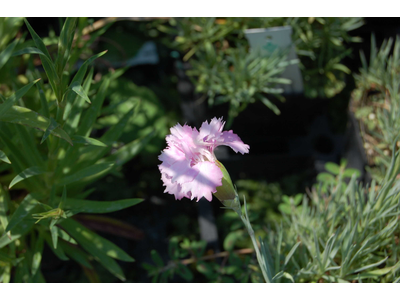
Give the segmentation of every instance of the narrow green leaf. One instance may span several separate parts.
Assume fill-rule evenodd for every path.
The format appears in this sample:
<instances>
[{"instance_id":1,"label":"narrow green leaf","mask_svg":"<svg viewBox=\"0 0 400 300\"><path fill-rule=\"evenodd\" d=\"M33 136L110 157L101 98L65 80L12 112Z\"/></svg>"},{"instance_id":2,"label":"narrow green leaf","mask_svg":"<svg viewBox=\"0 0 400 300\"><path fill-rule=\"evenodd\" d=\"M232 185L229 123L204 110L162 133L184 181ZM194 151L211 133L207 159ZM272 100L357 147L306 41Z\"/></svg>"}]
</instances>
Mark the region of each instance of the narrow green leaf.
<instances>
[{"instance_id":1,"label":"narrow green leaf","mask_svg":"<svg viewBox=\"0 0 400 300\"><path fill-rule=\"evenodd\" d=\"M19 137L20 146L22 146L22 151L24 151L25 156L28 161L29 165L33 165L40 166L44 165L44 161L38 149L35 137L32 133L30 128L23 126L11 124L12 125L9 127L14 127L16 132Z\"/></svg>"},{"instance_id":2,"label":"narrow green leaf","mask_svg":"<svg viewBox=\"0 0 400 300\"><path fill-rule=\"evenodd\" d=\"M298 247L301 243L302 242L297 242L291 249L286 257L284 262L284 266L286 266L289 261Z\"/></svg>"},{"instance_id":3,"label":"narrow green leaf","mask_svg":"<svg viewBox=\"0 0 400 300\"><path fill-rule=\"evenodd\" d=\"M72 91L74 91L77 95L81 97L87 102L90 104L91 104L91 102L89 98L81 85L77 82L73 82L70 87Z\"/></svg>"},{"instance_id":4,"label":"narrow green leaf","mask_svg":"<svg viewBox=\"0 0 400 300\"><path fill-rule=\"evenodd\" d=\"M96 95L93 99L93 103L87 110L80 123L77 131L77 135L85 136L89 136L96 120L99 114L105 98L108 87L110 83L110 79L106 78L102 83Z\"/></svg>"},{"instance_id":5,"label":"narrow green leaf","mask_svg":"<svg viewBox=\"0 0 400 300\"><path fill-rule=\"evenodd\" d=\"M93 269L93 267L89 261L88 256L86 253L77 247L74 247L62 241L60 241L64 250L67 255L80 264L90 269Z\"/></svg>"},{"instance_id":6,"label":"narrow green leaf","mask_svg":"<svg viewBox=\"0 0 400 300\"><path fill-rule=\"evenodd\" d=\"M131 118L135 117L137 113L139 110L140 102L130 109L116 124L115 124L108 129L101 138L101 141L108 145L109 145L114 142L117 141L122 134L128 122Z\"/></svg>"},{"instance_id":7,"label":"narrow green leaf","mask_svg":"<svg viewBox=\"0 0 400 300\"><path fill-rule=\"evenodd\" d=\"M39 270L42 258L42 254L44 245L44 240L42 235L40 233L37 238L33 252L32 262L31 273L33 275L35 275L38 270Z\"/></svg>"},{"instance_id":8,"label":"narrow green leaf","mask_svg":"<svg viewBox=\"0 0 400 300\"><path fill-rule=\"evenodd\" d=\"M278 107L269 100L267 98L263 97L259 98L261 99L262 103L268 107L270 109L277 115L281 115L279 114L281 113Z\"/></svg>"},{"instance_id":9,"label":"narrow green leaf","mask_svg":"<svg viewBox=\"0 0 400 300\"><path fill-rule=\"evenodd\" d=\"M80 144L96 146L103 147L107 147L109 146L100 141L93 138L91 138L83 136L73 135L75 136L71 136L71 138L74 144Z\"/></svg>"},{"instance_id":10,"label":"narrow green leaf","mask_svg":"<svg viewBox=\"0 0 400 300\"><path fill-rule=\"evenodd\" d=\"M11 217L9 221L8 225L5 231L7 232L10 231L16 226L20 223L21 223L23 219L29 215L39 202L36 198L36 196L31 194L28 194L22 201Z\"/></svg>"},{"instance_id":11,"label":"narrow green leaf","mask_svg":"<svg viewBox=\"0 0 400 300\"><path fill-rule=\"evenodd\" d=\"M29 231L30 231L35 221L31 219L26 218L17 224L13 229L13 230L10 235L6 234L0 237L0 248L2 248L18 239Z\"/></svg>"},{"instance_id":12,"label":"narrow green leaf","mask_svg":"<svg viewBox=\"0 0 400 300\"><path fill-rule=\"evenodd\" d=\"M60 228L59 227L55 227L57 228L57 233L58 231L57 235L63 240L67 242L72 244L77 245L77 243L70 235Z\"/></svg>"},{"instance_id":13,"label":"narrow green leaf","mask_svg":"<svg viewBox=\"0 0 400 300\"><path fill-rule=\"evenodd\" d=\"M60 81L57 74L53 63L45 45L42 40L33 29L25 18L24 21L33 39L36 46L43 54L39 54L41 58L43 67L44 67L46 73L54 92L55 92L56 96L58 96L58 88ZM61 101L61 98L57 100Z\"/></svg>"},{"instance_id":14,"label":"narrow green leaf","mask_svg":"<svg viewBox=\"0 0 400 300\"><path fill-rule=\"evenodd\" d=\"M383 259L382 260L372 264L365 266L349 272L350 273L358 273L371 268L376 267L380 265L386 261L389 257L387 257Z\"/></svg>"},{"instance_id":15,"label":"narrow green leaf","mask_svg":"<svg viewBox=\"0 0 400 300\"><path fill-rule=\"evenodd\" d=\"M32 127L45 132L48 127L51 121L46 118L35 112L27 108L18 106L12 106L7 113L7 114L0 117L0 121L9 122L27 126ZM50 133L55 136L56 136L65 140L72 145L72 141L66 132L60 128L56 128ZM1 109L2 104L0 108Z\"/></svg>"},{"instance_id":16,"label":"narrow green leaf","mask_svg":"<svg viewBox=\"0 0 400 300\"><path fill-rule=\"evenodd\" d=\"M52 219L50 225L50 229L52 241L54 249L57 249L58 235L58 230L56 226L54 225L57 223L57 219Z\"/></svg>"},{"instance_id":17,"label":"narrow green leaf","mask_svg":"<svg viewBox=\"0 0 400 300\"><path fill-rule=\"evenodd\" d=\"M18 44L19 40L20 39L16 39L6 47L0 54L0 69L5 65L11 56L16 45Z\"/></svg>"},{"instance_id":18,"label":"narrow green leaf","mask_svg":"<svg viewBox=\"0 0 400 300\"><path fill-rule=\"evenodd\" d=\"M73 210L74 214L81 213L108 213L121 210L138 204L145 200L137 198L112 201L100 201L88 200L76 199L68 198L65 205L65 210Z\"/></svg>"},{"instance_id":19,"label":"narrow green leaf","mask_svg":"<svg viewBox=\"0 0 400 300\"><path fill-rule=\"evenodd\" d=\"M27 47L25 48L24 48L15 52L14 52L12 56L17 56L25 54L34 54L45 55L40 49L33 47ZM48 56L47 59L49 59Z\"/></svg>"},{"instance_id":20,"label":"narrow green leaf","mask_svg":"<svg viewBox=\"0 0 400 300\"><path fill-rule=\"evenodd\" d=\"M65 205L67 198L67 190L65 185L64 184L63 190L62 197L60 202L58 206L61 209L63 209Z\"/></svg>"},{"instance_id":21,"label":"narrow green leaf","mask_svg":"<svg viewBox=\"0 0 400 300\"><path fill-rule=\"evenodd\" d=\"M9 186L9 190L10 189L16 184L24 180L33 176L38 175L45 173L45 171L43 168L36 166L34 166L26 169L17 175L11 182Z\"/></svg>"},{"instance_id":22,"label":"narrow green leaf","mask_svg":"<svg viewBox=\"0 0 400 300\"><path fill-rule=\"evenodd\" d=\"M9 204L8 204L10 200L9 195L7 191L3 189L2 185L0 183L0 223L4 230L5 232L5 230L8 225L8 217L7 215Z\"/></svg>"},{"instance_id":23,"label":"narrow green leaf","mask_svg":"<svg viewBox=\"0 0 400 300\"><path fill-rule=\"evenodd\" d=\"M55 129L60 125L54 120L54 119L50 117L50 122L44 133L41 141L40 144L42 144L48 137L53 131Z\"/></svg>"},{"instance_id":24,"label":"narrow green leaf","mask_svg":"<svg viewBox=\"0 0 400 300\"><path fill-rule=\"evenodd\" d=\"M70 90L67 90L67 96L65 105L66 105L63 118L66 122L66 132L75 132L76 128L77 128L83 111L83 107L85 102L83 98L79 97L74 93ZM86 94L90 91L90 89L94 72L94 68L91 68L83 84L83 88Z\"/></svg>"},{"instance_id":25,"label":"narrow green leaf","mask_svg":"<svg viewBox=\"0 0 400 300\"><path fill-rule=\"evenodd\" d=\"M24 257L16 258L15 256L13 257L2 252L0 252L0 262L3 262L11 264L11 265L15 266L21 261L25 258Z\"/></svg>"},{"instance_id":26,"label":"narrow green leaf","mask_svg":"<svg viewBox=\"0 0 400 300\"><path fill-rule=\"evenodd\" d=\"M58 182L58 185L66 185L70 184L74 182L80 181L83 179L90 180L91 178L100 176L105 174L111 170L111 169L114 165L114 163L110 163L106 162L107 163L101 163L90 166L81 170L62 179Z\"/></svg>"},{"instance_id":27,"label":"narrow green leaf","mask_svg":"<svg viewBox=\"0 0 400 300\"><path fill-rule=\"evenodd\" d=\"M91 57L84 62L73 79L72 82L79 82L80 85L86 73L88 67L93 61L99 57L103 56L106 52L107 54L107 50L106 50Z\"/></svg>"},{"instance_id":28,"label":"narrow green leaf","mask_svg":"<svg viewBox=\"0 0 400 300\"><path fill-rule=\"evenodd\" d=\"M4 152L0 150L0 160L1 160L6 163L11 164L10 160L9 159Z\"/></svg>"},{"instance_id":29,"label":"narrow green leaf","mask_svg":"<svg viewBox=\"0 0 400 300\"><path fill-rule=\"evenodd\" d=\"M109 156L107 158L100 160L101 163L108 162L115 162L115 165L118 166L125 164L126 162L130 160L139 153L142 149L155 135L155 131L152 131L150 134L145 137L135 140L125 145Z\"/></svg>"},{"instance_id":30,"label":"narrow green leaf","mask_svg":"<svg viewBox=\"0 0 400 300\"><path fill-rule=\"evenodd\" d=\"M72 18L68 17L65 22L62 28L59 39L58 46L58 53L56 63L56 67L58 74L62 74L63 71L68 60L74 36L77 20L76 16Z\"/></svg>"},{"instance_id":31,"label":"narrow green leaf","mask_svg":"<svg viewBox=\"0 0 400 300\"><path fill-rule=\"evenodd\" d=\"M65 255L63 248L61 246L56 248L53 247L53 244L52 239L48 233L44 233L44 237L49 247L53 252L56 256L62 260L66 261L70 259Z\"/></svg>"},{"instance_id":32,"label":"narrow green leaf","mask_svg":"<svg viewBox=\"0 0 400 300\"><path fill-rule=\"evenodd\" d=\"M46 98L44 91L44 87L42 81L39 81L36 85L37 88L39 93L41 104L41 113L42 113L44 117L49 118L50 116L47 99Z\"/></svg>"},{"instance_id":33,"label":"narrow green leaf","mask_svg":"<svg viewBox=\"0 0 400 300\"><path fill-rule=\"evenodd\" d=\"M40 80L41 79L38 79L26 85L11 96L3 103L0 106L0 122L2 119L2 117L9 113L9 111L14 104L22 97L23 97L34 84Z\"/></svg>"},{"instance_id":34,"label":"narrow green leaf","mask_svg":"<svg viewBox=\"0 0 400 300\"><path fill-rule=\"evenodd\" d=\"M96 256L100 253L106 254L108 256L120 260L129 262L133 262L135 260L127 254L121 249L117 246L111 242L98 235L84 226L78 222L70 218L68 218L60 224L84 249Z\"/></svg>"}]
</instances>

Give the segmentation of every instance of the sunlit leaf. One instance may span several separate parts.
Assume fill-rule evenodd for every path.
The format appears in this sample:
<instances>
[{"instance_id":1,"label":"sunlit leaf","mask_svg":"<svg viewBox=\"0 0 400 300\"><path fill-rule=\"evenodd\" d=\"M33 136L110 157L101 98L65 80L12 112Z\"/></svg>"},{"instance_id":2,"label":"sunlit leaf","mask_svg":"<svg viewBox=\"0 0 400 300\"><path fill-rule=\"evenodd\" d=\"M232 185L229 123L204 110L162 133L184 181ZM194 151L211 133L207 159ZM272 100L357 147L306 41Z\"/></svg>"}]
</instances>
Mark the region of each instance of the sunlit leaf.
<instances>
[{"instance_id":1,"label":"sunlit leaf","mask_svg":"<svg viewBox=\"0 0 400 300\"><path fill-rule=\"evenodd\" d=\"M75 136L71 136L71 138L74 144L80 144L96 146L103 147L108 147L107 145L99 140L96 140L96 139L83 136L73 135Z\"/></svg>"},{"instance_id":2,"label":"sunlit leaf","mask_svg":"<svg viewBox=\"0 0 400 300\"><path fill-rule=\"evenodd\" d=\"M11 96L3 103L0 106L0 121L3 121L2 118L9 114L12 107L20 98L24 96L33 85L41 79L38 79L26 85Z\"/></svg>"},{"instance_id":3,"label":"sunlit leaf","mask_svg":"<svg viewBox=\"0 0 400 300\"><path fill-rule=\"evenodd\" d=\"M103 238L85 227L78 222L70 218L69 218L60 223L61 227L65 230L84 248L89 252L93 254L101 252L105 254L110 257L120 260L129 262L133 262L135 260L127 254L121 249L117 246L111 242ZM94 253L90 250L96 249Z\"/></svg>"},{"instance_id":4,"label":"sunlit leaf","mask_svg":"<svg viewBox=\"0 0 400 300\"><path fill-rule=\"evenodd\" d=\"M48 137L53 131L55 129L60 125L52 118L50 118L50 122L43 135L42 139L40 143L42 144Z\"/></svg>"},{"instance_id":5,"label":"sunlit leaf","mask_svg":"<svg viewBox=\"0 0 400 300\"><path fill-rule=\"evenodd\" d=\"M35 166L24 170L24 171L18 174L11 182L9 186L9 190L10 189L16 184L24 180L33 176L38 175L45 173L45 171L43 168L36 166Z\"/></svg>"},{"instance_id":6,"label":"sunlit leaf","mask_svg":"<svg viewBox=\"0 0 400 300\"><path fill-rule=\"evenodd\" d=\"M18 106L12 106L8 111L6 115L0 116L0 121L10 122L35 128L45 132L48 127L51 121L46 118L35 112L27 108ZM72 145L72 141L65 131L60 128L56 128L50 132L51 134L65 140ZM0 108L1 109L2 104Z\"/></svg>"},{"instance_id":7,"label":"sunlit leaf","mask_svg":"<svg viewBox=\"0 0 400 300\"><path fill-rule=\"evenodd\" d=\"M77 95L81 97L87 102L90 104L91 104L91 102L89 98L81 85L77 82L73 82L70 87L72 91L74 91Z\"/></svg>"},{"instance_id":8,"label":"sunlit leaf","mask_svg":"<svg viewBox=\"0 0 400 300\"><path fill-rule=\"evenodd\" d=\"M101 201L87 200L67 198L66 203L64 209L67 210L73 210L74 214L81 213L108 213L121 210L138 204L144 201L142 199L136 198L132 199L128 199L112 201Z\"/></svg>"},{"instance_id":9,"label":"sunlit leaf","mask_svg":"<svg viewBox=\"0 0 400 300\"><path fill-rule=\"evenodd\" d=\"M100 176L108 173L114 165L114 163L100 163L88 167L81 170L75 173L65 177L58 182L58 185L66 185L79 181L83 179L90 180L91 178Z\"/></svg>"},{"instance_id":10,"label":"sunlit leaf","mask_svg":"<svg viewBox=\"0 0 400 300\"><path fill-rule=\"evenodd\" d=\"M16 39L6 47L0 54L0 69L5 65L11 56L14 49L17 44L18 44L19 40L17 39Z\"/></svg>"},{"instance_id":11,"label":"sunlit leaf","mask_svg":"<svg viewBox=\"0 0 400 300\"><path fill-rule=\"evenodd\" d=\"M41 262L42 258L42 254L44 245L44 240L42 236L42 235L39 234L36 241L33 251L32 263L31 274L34 276L40 267Z\"/></svg>"},{"instance_id":12,"label":"sunlit leaf","mask_svg":"<svg viewBox=\"0 0 400 300\"><path fill-rule=\"evenodd\" d=\"M36 196L31 194L28 194L22 201L16 210L13 214L10 219L7 227L5 231L9 231L13 229L20 223L22 222L24 218L28 216L33 210L39 202ZM30 219L34 222L32 217L32 219Z\"/></svg>"},{"instance_id":13,"label":"sunlit leaf","mask_svg":"<svg viewBox=\"0 0 400 300\"><path fill-rule=\"evenodd\" d=\"M11 164L10 160L9 159L4 152L0 150L0 160L1 160L6 163Z\"/></svg>"}]
</instances>

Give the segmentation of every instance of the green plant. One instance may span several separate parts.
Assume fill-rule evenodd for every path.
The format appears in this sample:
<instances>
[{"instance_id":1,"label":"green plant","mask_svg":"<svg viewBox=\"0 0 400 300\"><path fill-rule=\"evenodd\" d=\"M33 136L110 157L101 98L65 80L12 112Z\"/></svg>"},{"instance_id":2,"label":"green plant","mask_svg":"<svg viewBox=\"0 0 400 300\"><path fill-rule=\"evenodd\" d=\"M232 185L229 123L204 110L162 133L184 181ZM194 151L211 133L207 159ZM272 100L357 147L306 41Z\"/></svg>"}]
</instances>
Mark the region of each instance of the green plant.
<instances>
[{"instance_id":1,"label":"green plant","mask_svg":"<svg viewBox=\"0 0 400 300\"><path fill-rule=\"evenodd\" d=\"M255 52L247 53L244 48L236 48L226 52L225 56L218 55L214 48L210 48L206 55L198 54L198 61L192 61L193 70L189 70L187 74L195 79L196 91L202 93L208 97L209 106L225 103L229 103L229 108L227 124L229 128L235 117L246 108L248 104L253 103L258 100L263 103L276 114L280 114L278 107L269 99L267 95L271 95L282 101L285 99L280 95L284 90L275 86L278 84L289 84L290 80L278 77L284 70L286 66L293 62L286 62L286 55L276 52L271 56L267 57L259 56Z\"/></svg>"},{"instance_id":2,"label":"green plant","mask_svg":"<svg viewBox=\"0 0 400 300\"><path fill-rule=\"evenodd\" d=\"M296 51L299 56L301 69L304 82L304 93L306 97L311 98L321 97L322 98L330 98L341 92L346 83L345 75L351 72L348 67L343 64L342 60L346 57L350 56L352 51L348 44L361 41L360 37L352 37L349 32L362 26L363 22L362 18L347 18L343 17L337 18L317 18L289 18L286 22L287 25L291 25L293 29L293 39L296 44Z\"/></svg>"},{"instance_id":3,"label":"green plant","mask_svg":"<svg viewBox=\"0 0 400 300\"><path fill-rule=\"evenodd\" d=\"M256 28L264 28L290 25L293 29L292 39L295 45L304 82L304 95L309 98L331 98L343 90L346 82L346 74L350 74L350 70L343 63L343 59L351 54L351 49L348 44L354 42L359 42L360 38L350 36L349 32L362 26L363 22L361 18L171 18L167 21L163 20L154 21L153 27L168 35L164 42L169 46L182 52L184 61L189 61L192 68L186 72L194 83L197 92L202 93L204 98L208 98L210 106L226 102L230 102L228 127L237 115L250 103L260 100L270 109L279 115L279 110L273 102L269 100L267 94L283 101L282 90L276 85L289 82L278 77L285 68L285 55L275 53L272 57L257 57L257 53L249 53L248 44L244 35L245 29ZM198 101L205 100L201 97ZM171 36L175 37L171 42Z\"/></svg>"},{"instance_id":4,"label":"green plant","mask_svg":"<svg viewBox=\"0 0 400 300\"><path fill-rule=\"evenodd\" d=\"M370 58L368 63L362 51L360 55L362 63L362 67L359 74L354 75L356 80L357 88L353 93L352 104L354 113L360 124L360 129L370 166L368 170L378 180L382 180L387 169L390 165L390 157L392 152L399 148L400 143L398 143L392 148L394 141L398 140L398 136L400 129L400 63L400 40L398 37L393 45L393 39L385 40L379 50L376 44L374 36L371 37L371 51Z\"/></svg>"},{"instance_id":5,"label":"green plant","mask_svg":"<svg viewBox=\"0 0 400 300\"><path fill-rule=\"evenodd\" d=\"M77 22L81 24L76 18L66 18L58 40L57 54L55 60L41 39L25 19L26 25L33 39L34 46L24 47L12 53L13 59L27 62L26 77L30 82L9 96L1 96L0 113L0 219L0 277L2 282L43 282L44 278L40 269L45 242L60 260L73 259L81 265L86 274L91 274L88 280L98 280L92 264L95 260L120 280L124 280L123 270L114 259L130 262L135 260L117 246L89 229L72 217L80 213L108 213L138 204L143 200L137 198L112 201L101 201L85 200L94 189L87 189L94 182L109 174L117 172L121 166L137 154L155 134L151 132L135 140L126 139L124 143L119 141L122 132L132 118L139 115L139 100L112 126L99 133L94 130L98 125L98 118L106 101L106 95L109 85L122 74L123 69L104 75L95 90L92 85L94 69L87 70L90 64L97 58L104 55L106 51L96 54L85 61L75 73L73 54L77 50L73 46ZM44 69L39 80L39 73L31 62L33 55L39 55ZM12 89L21 84L14 79ZM110 109L107 114L111 116L115 113ZM36 91L32 91L32 86L36 84ZM5 49L0 55L5 58Z\"/></svg>"}]
</instances>

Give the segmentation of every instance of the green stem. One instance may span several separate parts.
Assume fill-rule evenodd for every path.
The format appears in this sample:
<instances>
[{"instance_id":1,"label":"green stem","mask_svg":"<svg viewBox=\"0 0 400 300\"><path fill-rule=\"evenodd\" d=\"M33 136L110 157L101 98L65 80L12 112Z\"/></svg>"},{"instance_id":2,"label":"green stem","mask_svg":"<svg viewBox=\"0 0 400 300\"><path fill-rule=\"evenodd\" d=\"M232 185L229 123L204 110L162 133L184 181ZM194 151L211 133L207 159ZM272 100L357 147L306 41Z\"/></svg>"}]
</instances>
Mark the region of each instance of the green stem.
<instances>
[{"instance_id":1,"label":"green stem","mask_svg":"<svg viewBox=\"0 0 400 300\"><path fill-rule=\"evenodd\" d=\"M267 274L264 265L263 261L264 261L259 249L255 235L251 225L247 217L243 215L240 206L239 208L233 209L238 215L241 219L245 226L252 241L256 254L257 259L264 278L265 282L269 282Z\"/></svg>"}]
</instances>

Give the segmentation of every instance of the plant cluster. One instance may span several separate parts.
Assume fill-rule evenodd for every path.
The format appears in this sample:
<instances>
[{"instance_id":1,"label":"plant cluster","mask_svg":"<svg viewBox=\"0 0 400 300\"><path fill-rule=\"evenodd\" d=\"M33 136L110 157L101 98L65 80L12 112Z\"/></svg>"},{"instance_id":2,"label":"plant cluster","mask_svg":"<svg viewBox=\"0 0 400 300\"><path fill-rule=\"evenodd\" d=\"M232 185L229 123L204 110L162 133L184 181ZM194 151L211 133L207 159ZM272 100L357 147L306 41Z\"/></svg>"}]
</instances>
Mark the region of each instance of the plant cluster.
<instances>
[{"instance_id":1,"label":"plant cluster","mask_svg":"<svg viewBox=\"0 0 400 300\"><path fill-rule=\"evenodd\" d=\"M166 21L156 21L154 26L160 31L176 37L174 40L166 39L168 45L184 53L183 61L189 61L191 66L187 73L193 81L197 92L204 96L199 100L207 99L210 106L229 102L228 123L228 128L235 117L251 103L261 101L276 114L281 113L276 104L276 100L285 101L282 96L283 90L276 84L289 84L289 80L280 77L287 64L298 63L302 72L304 83L304 95L309 98L331 98L343 90L346 82L346 74L350 74L349 68L343 64L343 59L351 54L350 43L359 42L359 38L350 36L349 32L360 27L364 22L359 18L171 18L167 27ZM287 61L285 51L276 51L270 55L261 56L255 52L250 52L244 35L245 29L256 28L265 28L288 25L293 28L292 39L295 45L299 61Z\"/></svg>"},{"instance_id":2,"label":"plant cluster","mask_svg":"<svg viewBox=\"0 0 400 300\"><path fill-rule=\"evenodd\" d=\"M17 64L24 66L23 73L15 75L15 69L7 69L18 81L1 83L0 127L0 282L41 282L46 281L40 269L44 247L49 247L60 260L74 260L80 265L90 281L99 281L93 265L98 263L121 280L125 280L124 272L115 260L131 262L135 260L116 245L92 231L74 217L78 214L102 214L120 210L141 203L143 199L135 198L111 201L84 200L94 191L89 186L109 174L118 173L123 165L137 155L153 136L154 132L146 132L140 137L131 134L120 139L125 130L132 123L135 118L145 118L146 114L141 111L139 98L121 100L116 104L106 101L108 90L125 70L115 70L103 76L94 76L94 67L87 71L94 60L104 55L106 50L83 61L79 59L89 52L87 38L83 39L81 32L86 19L66 18L59 37L53 37L51 41L40 38L28 21L24 20L32 39L26 42L23 35L7 45L3 44L0 54L1 69ZM0 19L3 28L14 34L23 21ZM118 105L131 105L120 115L114 108ZM107 118L115 120L110 126L100 121ZM99 222L114 223L110 218L97 218ZM35 68L38 55L44 69ZM7 29L11 23L15 26L14 30Z\"/></svg>"},{"instance_id":3,"label":"plant cluster","mask_svg":"<svg viewBox=\"0 0 400 300\"><path fill-rule=\"evenodd\" d=\"M369 170L374 177L378 180L382 180L386 171L390 164L390 156L392 152L399 148L400 142L393 146L393 144L398 138L400 130L400 40L397 36L395 43L392 39L384 40L379 50L373 35L371 41L371 50L369 62L367 60L363 52L359 53L362 63L362 67L359 74L354 75L356 80L357 88L353 93L352 106L353 111L360 124L360 129L367 155L369 166Z\"/></svg>"}]
</instances>

